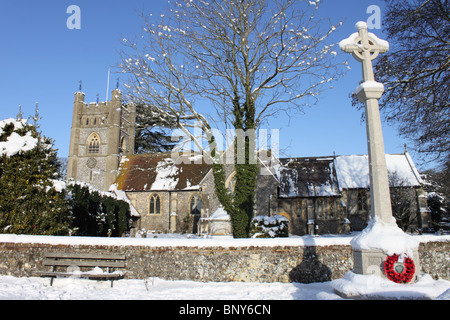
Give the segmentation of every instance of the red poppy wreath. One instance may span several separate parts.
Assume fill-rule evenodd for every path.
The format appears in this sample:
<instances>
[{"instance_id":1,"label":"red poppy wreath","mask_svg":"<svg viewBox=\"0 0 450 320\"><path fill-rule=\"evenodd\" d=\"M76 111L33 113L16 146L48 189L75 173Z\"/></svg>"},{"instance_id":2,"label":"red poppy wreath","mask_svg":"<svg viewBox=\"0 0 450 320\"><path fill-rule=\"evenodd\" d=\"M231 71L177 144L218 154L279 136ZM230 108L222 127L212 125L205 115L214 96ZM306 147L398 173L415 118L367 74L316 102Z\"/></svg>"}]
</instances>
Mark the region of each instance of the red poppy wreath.
<instances>
[{"instance_id":1,"label":"red poppy wreath","mask_svg":"<svg viewBox=\"0 0 450 320\"><path fill-rule=\"evenodd\" d=\"M415 265L412 259L405 257L401 259L399 255L394 254L393 256L388 256L384 264L384 270L386 275L388 279L396 283L409 283L413 279L415 272Z\"/></svg>"}]
</instances>

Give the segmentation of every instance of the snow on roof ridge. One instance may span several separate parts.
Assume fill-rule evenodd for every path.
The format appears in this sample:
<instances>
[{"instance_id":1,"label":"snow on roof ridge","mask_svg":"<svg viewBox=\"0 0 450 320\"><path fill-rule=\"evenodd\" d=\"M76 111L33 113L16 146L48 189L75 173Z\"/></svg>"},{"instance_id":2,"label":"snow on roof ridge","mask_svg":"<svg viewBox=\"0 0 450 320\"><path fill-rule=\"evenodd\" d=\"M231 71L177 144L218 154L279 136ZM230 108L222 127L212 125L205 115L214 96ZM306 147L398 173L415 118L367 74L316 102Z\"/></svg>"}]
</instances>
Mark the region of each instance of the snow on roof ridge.
<instances>
[{"instance_id":1,"label":"snow on roof ridge","mask_svg":"<svg viewBox=\"0 0 450 320\"><path fill-rule=\"evenodd\" d=\"M370 184L369 177L368 155L350 155L346 156L336 156L335 163L336 173L340 186L341 190L346 189L360 189L369 188ZM399 180L405 182L407 186L421 186L421 181L417 179L418 170L416 173L411 161L406 154L386 154L386 162L389 173L397 173Z\"/></svg>"}]
</instances>

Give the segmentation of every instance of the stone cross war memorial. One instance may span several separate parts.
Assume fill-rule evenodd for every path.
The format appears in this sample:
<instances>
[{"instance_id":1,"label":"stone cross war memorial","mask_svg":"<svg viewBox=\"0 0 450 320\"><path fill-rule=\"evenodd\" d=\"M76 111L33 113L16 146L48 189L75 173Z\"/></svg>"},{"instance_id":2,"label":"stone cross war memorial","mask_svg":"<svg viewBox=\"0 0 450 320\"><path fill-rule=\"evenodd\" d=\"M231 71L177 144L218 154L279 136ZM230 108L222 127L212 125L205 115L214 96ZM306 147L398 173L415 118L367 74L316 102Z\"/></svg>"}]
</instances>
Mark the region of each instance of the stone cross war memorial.
<instances>
[{"instance_id":1,"label":"stone cross war memorial","mask_svg":"<svg viewBox=\"0 0 450 320\"><path fill-rule=\"evenodd\" d=\"M375 81L372 61L377 58L379 54L389 51L389 42L380 39L372 33L368 32L366 22L359 22L355 25L358 32L353 34L348 38L340 42L341 51L352 54L354 58L362 64L363 82L357 87L356 92L358 99L365 104L367 137L369 158L371 207L371 219L367 228L358 236L352 240L352 246L354 258L354 273L364 275L374 274L382 277L386 276L394 282L407 283L414 281L416 274L420 271L419 260L417 251L418 245L412 237L404 233L397 225L392 213L388 175L381 122L378 101L384 92L384 85Z\"/></svg>"}]
</instances>

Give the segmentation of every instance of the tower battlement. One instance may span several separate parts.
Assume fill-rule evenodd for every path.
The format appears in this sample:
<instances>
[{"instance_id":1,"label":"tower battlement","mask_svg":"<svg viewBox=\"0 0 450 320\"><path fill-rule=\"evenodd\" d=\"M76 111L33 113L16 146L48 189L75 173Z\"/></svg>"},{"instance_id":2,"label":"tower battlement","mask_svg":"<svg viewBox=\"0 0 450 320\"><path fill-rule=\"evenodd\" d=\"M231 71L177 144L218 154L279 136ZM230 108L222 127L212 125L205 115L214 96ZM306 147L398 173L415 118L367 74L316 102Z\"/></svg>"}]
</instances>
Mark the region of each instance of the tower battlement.
<instances>
[{"instance_id":1,"label":"tower battlement","mask_svg":"<svg viewBox=\"0 0 450 320\"><path fill-rule=\"evenodd\" d=\"M106 113L111 111L110 109L115 107L117 108L121 106L129 108L131 105L125 106L122 105L122 94L120 90L116 89L112 91L112 98L110 101L90 102L85 102L85 93L81 92L76 92L75 95L74 105L77 104L80 109L78 113L88 113L92 114L99 113Z\"/></svg>"},{"instance_id":2,"label":"tower battlement","mask_svg":"<svg viewBox=\"0 0 450 320\"><path fill-rule=\"evenodd\" d=\"M136 107L132 104L124 104L122 100L122 92L116 88L112 93L110 101L85 103L85 93L76 91L73 107L73 114L68 164L68 178L78 181L87 182L99 189L107 191L116 178L121 155L129 155L134 153L135 129Z\"/></svg>"}]
</instances>

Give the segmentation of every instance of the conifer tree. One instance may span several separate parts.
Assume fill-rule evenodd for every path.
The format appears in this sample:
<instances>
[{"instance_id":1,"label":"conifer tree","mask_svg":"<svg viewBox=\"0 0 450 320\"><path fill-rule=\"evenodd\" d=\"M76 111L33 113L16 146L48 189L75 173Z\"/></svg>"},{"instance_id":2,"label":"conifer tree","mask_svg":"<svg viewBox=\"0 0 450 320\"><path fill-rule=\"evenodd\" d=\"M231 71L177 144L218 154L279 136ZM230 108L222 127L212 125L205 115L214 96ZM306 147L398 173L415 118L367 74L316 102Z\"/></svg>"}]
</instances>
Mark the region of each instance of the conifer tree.
<instances>
[{"instance_id":1,"label":"conifer tree","mask_svg":"<svg viewBox=\"0 0 450 320\"><path fill-rule=\"evenodd\" d=\"M55 187L55 182L60 178L59 169L60 165L51 139L47 138L37 131L36 126L31 125L19 116L19 120L9 119L0 121L0 232L5 233L43 235L63 235L67 234L70 221L70 213L68 204L66 200L66 191L62 188Z\"/></svg>"},{"instance_id":2,"label":"conifer tree","mask_svg":"<svg viewBox=\"0 0 450 320\"><path fill-rule=\"evenodd\" d=\"M139 104L136 107L136 111L137 115L136 120L135 148L137 153L160 152L166 152L171 151L174 147L176 143L171 140L171 136L166 133L167 129L172 129L176 127L176 123L172 121L167 121L160 117L157 111L147 105Z\"/></svg>"}]
</instances>

